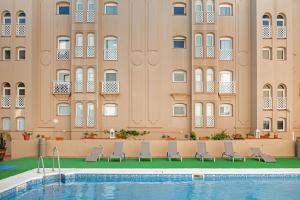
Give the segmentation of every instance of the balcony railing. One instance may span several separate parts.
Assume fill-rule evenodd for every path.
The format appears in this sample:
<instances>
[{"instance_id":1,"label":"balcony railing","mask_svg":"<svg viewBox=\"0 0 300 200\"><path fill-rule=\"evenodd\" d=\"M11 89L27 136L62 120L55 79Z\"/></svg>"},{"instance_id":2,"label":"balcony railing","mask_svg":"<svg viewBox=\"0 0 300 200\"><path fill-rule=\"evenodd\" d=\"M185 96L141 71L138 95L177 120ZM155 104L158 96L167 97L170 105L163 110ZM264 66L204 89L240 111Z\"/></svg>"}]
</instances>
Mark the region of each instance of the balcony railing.
<instances>
[{"instance_id":1,"label":"balcony railing","mask_svg":"<svg viewBox=\"0 0 300 200\"><path fill-rule=\"evenodd\" d=\"M92 23L90 22L95 22L95 11L89 11L88 9L87 14L87 22Z\"/></svg>"},{"instance_id":2,"label":"balcony railing","mask_svg":"<svg viewBox=\"0 0 300 200\"><path fill-rule=\"evenodd\" d=\"M287 109L287 98L285 97L277 97L277 109L280 109L278 110L283 109Z\"/></svg>"},{"instance_id":3,"label":"balcony railing","mask_svg":"<svg viewBox=\"0 0 300 200\"><path fill-rule=\"evenodd\" d=\"M104 60L117 60L118 58L118 50L116 49L104 49Z\"/></svg>"},{"instance_id":4,"label":"balcony railing","mask_svg":"<svg viewBox=\"0 0 300 200\"><path fill-rule=\"evenodd\" d=\"M11 36L11 25L9 24L2 24L2 36Z\"/></svg>"},{"instance_id":5,"label":"balcony railing","mask_svg":"<svg viewBox=\"0 0 300 200\"><path fill-rule=\"evenodd\" d=\"M24 37L26 34L26 32L25 25L19 24L17 24L16 27L16 36Z\"/></svg>"},{"instance_id":6,"label":"balcony railing","mask_svg":"<svg viewBox=\"0 0 300 200\"><path fill-rule=\"evenodd\" d=\"M203 116L195 116L195 126L196 128L200 128L203 127Z\"/></svg>"},{"instance_id":7,"label":"balcony railing","mask_svg":"<svg viewBox=\"0 0 300 200\"><path fill-rule=\"evenodd\" d=\"M10 108L11 106L11 97L8 95L4 95L6 96L2 96L1 99L1 107L4 108Z\"/></svg>"},{"instance_id":8,"label":"balcony railing","mask_svg":"<svg viewBox=\"0 0 300 200\"><path fill-rule=\"evenodd\" d=\"M87 116L87 127L91 127L89 128L94 127L95 123L95 121L94 116Z\"/></svg>"},{"instance_id":9,"label":"balcony railing","mask_svg":"<svg viewBox=\"0 0 300 200\"><path fill-rule=\"evenodd\" d=\"M207 12L206 15L206 22L209 23L215 23L215 12Z\"/></svg>"},{"instance_id":10,"label":"balcony railing","mask_svg":"<svg viewBox=\"0 0 300 200\"><path fill-rule=\"evenodd\" d=\"M215 127L215 120L214 116L207 116L206 121L206 127L210 128Z\"/></svg>"},{"instance_id":11,"label":"balcony railing","mask_svg":"<svg viewBox=\"0 0 300 200\"><path fill-rule=\"evenodd\" d=\"M206 89L207 93L214 93L215 84L214 81L207 81L207 88Z\"/></svg>"},{"instance_id":12,"label":"balcony railing","mask_svg":"<svg viewBox=\"0 0 300 200\"><path fill-rule=\"evenodd\" d=\"M204 56L203 47L204 46L195 46L195 57L198 58L202 58Z\"/></svg>"},{"instance_id":13,"label":"balcony railing","mask_svg":"<svg viewBox=\"0 0 300 200\"><path fill-rule=\"evenodd\" d=\"M87 92L95 92L95 82L93 81L87 81Z\"/></svg>"},{"instance_id":14,"label":"balcony railing","mask_svg":"<svg viewBox=\"0 0 300 200\"><path fill-rule=\"evenodd\" d=\"M201 81L196 81L195 84L195 92L203 92L203 82Z\"/></svg>"},{"instance_id":15,"label":"balcony railing","mask_svg":"<svg viewBox=\"0 0 300 200\"><path fill-rule=\"evenodd\" d=\"M119 92L119 81L105 81L103 82L102 83L102 93L105 94L118 94Z\"/></svg>"},{"instance_id":16,"label":"balcony railing","mask_svg":"<svg viewBox=\"0 0 300 200\"><path fill-rule=\"evenodd\" d=\"M16 108L25 108L25 95L17 95L16 98Z\"/></svg>"},{"instance_id":17,"label":"balcony railing","mask_svg":"<svg viewBox=\"0 0 300 200\"><path fill-rule=\"evenodd\" d=\"M213 46L207 46L206 49L207 47L206 56L208 58L214 58L215 56L215 50L214 52L215 47Z\"/></svg>"},{"instance_id":18,"label":"balcony railing","mask_svg":"<svg viewBox=\"0 0 300 200\"><path fill-rule=\"evenodd\" d=\"M287 31L286 26L282 26L284 27L277 27L277 38L281 39L282 38L287 38Z\"/></svg>"},{"instance_id":19,"label":"balcony railing","mask_svg":"<svg viewBox=\"0 0 300 200\"><path fill-rule=\"evenodd\" d=\"M68 49L58 49L57 52L57 60L69 60L70 58L70 50Z\"/></svg>"},{"instance_id":20,"label":"balcony railing","mask_svg":"<svg viewBox=\"0 0 300 200\"><path fill-rule=\"evenodd\" d=\"M75 116L75 127L83 127L83 117L81 116Z\"/></svg>"},{"instance_id":21,"label":"balcony railing","mask_svg":"<svg viewBox=\"0 0 300 200\"><path fill-rule=\"evenodd\" d=\"M272 27L270 26L263 26L262 31L262 37L265 38L272 38Z\"/></svg>"},{"instance_id":22,"label":"balcony railing","mask_svg":"<svg viewBox=\"0 0 300 200\"><path fill-rule=\"evenodd\" d=\"M235 82L233 81L229 81L231 82L219 82L219 93L222 94L234 94L235 92Z\"/></svg>"},{"instance_id":23,"label":"balcony railing","mask_svg":"<svg viewBox=\"0 0 300 200\"><path fill-rule=\"evenodd\" d=\"M58 81L54 81L53 84L53 94L66 95L71 93L71 84L70 82Z\"/></svg>"},{"instance_id":24,"label":"balcony railing","mask_svg":"<svg viewBox=\"0 0 300 200\"><path fill-rule=\"evenodd\" d=\"M228 61L232 60L233 56L233 52L232 49L220 49L220 53L219 57L220 55L219 59L223 61Z\"/></svg>"},{"instance_id":25,"label":"balcony railing","mask_svg":"<svg viewBox=\"0 0 300 200\"><path fill-rule=\"evenodd\" d=\"M96 50L95 46L87 46L87 57L92 58L90 57L95 57L95 48Z\"/></svg>"},{"instance_id":26,"label":"balcony railing","mask_svg":"<svg viewBox=\"0 0 300 200\"><path fill-rule=\"evenodd\" d=\"M84 11L75 11L75 22L83 22L84 17L83 12Z\"/></svg>"},{"instance_id":27,"label":"balcony railing","mask_svg":"<svg viewBox=\"0 0 300 200\"><path fill-rule=\"evenodd\" d=\"M272 97L264 97L263 100L263 109L272 109L273 105L273 102Z\"/></svg>"},{"instance_id":28,"label":"balcony railing","mask_svg":"<svg viewBox=\"0 0 300 200\"><path fill-rule=\"evenodd\" d=\"M82 58L84 54L83 50L83 46L75 46L75 57L80 58L81 56Z\"/></svg>"},{"instance_id":29,"label":"balcony railing","mask_svg":"<svg viewBox=\"0 0 300 200\"><path fill-rule=\"evenodd\" d=\"M204 12L202 11L197 11L199 12L195 12L195 23L204 23Z\"/></svg>"},{"instance_id":30,"label":"balcony railing","mask_svg":"<svg viewBox=\"0 0 300 200\"><path fill-rule=\"evenodd\" d=\"M75 81L75 92L83 92L83 81L77 81L79 80Z\"/></svg>"}]
</instances>

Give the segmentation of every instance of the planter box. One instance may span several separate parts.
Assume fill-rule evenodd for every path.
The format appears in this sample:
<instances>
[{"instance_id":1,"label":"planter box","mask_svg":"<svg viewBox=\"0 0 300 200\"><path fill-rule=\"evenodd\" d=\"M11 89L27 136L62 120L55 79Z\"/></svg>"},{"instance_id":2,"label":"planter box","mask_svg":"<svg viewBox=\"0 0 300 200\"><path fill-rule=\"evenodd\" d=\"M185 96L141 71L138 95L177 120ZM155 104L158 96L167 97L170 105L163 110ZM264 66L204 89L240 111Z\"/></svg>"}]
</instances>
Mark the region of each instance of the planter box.
<instances>
[{"instance_id":1,"label":"planter box","mask_svg":"<svg viewBox=\"0 0 300 200\"><path fill-rule=\"evenodd\" d=\"M207 136L202 136L204 137L199 137L199 140L209 140L209 137Z\"/></svg>"}]
</instances>

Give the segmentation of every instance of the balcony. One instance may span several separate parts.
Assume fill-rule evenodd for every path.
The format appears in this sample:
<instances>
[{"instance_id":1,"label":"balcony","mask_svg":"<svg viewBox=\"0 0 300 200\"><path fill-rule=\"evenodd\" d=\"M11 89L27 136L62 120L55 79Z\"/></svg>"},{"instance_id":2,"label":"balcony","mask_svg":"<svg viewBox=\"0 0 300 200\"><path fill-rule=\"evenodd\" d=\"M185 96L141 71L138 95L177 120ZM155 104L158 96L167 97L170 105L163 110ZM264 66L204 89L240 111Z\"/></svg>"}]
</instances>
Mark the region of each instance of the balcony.
<instances>
[{"instance_id":1,"label":"balcony","mask_svg":"<svg viewBox=\"0 0 300 200\"><path fill-rule=\"evenodd\" d=\"M206 55L207 58L214 58L215 56L215 50L214 52L215 47L213 46L207 46L207 50Z\"/></svg>"},{"instance_id":2,"label":"balcony","mask_svg":"<svg viewBox=\"0 0 300 200\"><path fill-rule=\"evenodd\" d=\"M215 86L213 85L215 85L214 81L207 81L207 89L206 87L207 91L206 89L207 93L214 93L214 90Z\"/></svg>"},{"instance_id":3,"label":"balcony","mask_svg":"<svg viewBox=\"0 0 300 200\"><path fill-rule=\"evenodd\" d=\"M207 12L206 15L206 22L209 23L215 23L215 12Z\"/></svg>"},{"instance_id":4,"label":"balcony","mask_svg":"<svg viewBox=\"0 0 300 200\"><path fill-rule=\"evenodd\" d=\"M118 58L117 53L118 55L118 50L116 49L104 49L104 60L117 60Z\"/></svg>"},{"instance_id":5,"label":"balcony","mask_svg":"<svg viewBox=\"0 0 300 200\"><path fill-rule=\"evenodd\" d=\"M263 26L262 31L262 36L264 39L271 38L272 38L272 27L270 26Z\"/></svg>"},{"instance_id":6,"label":"balcony","mask_svg":"<svg viewBox=\"0 0 300 200\"><path fill-rule=\"evenodd\" d=\"M234 94L236 92L235 89L235 82L233 81L229 81L231 82L219 82L219 93L222 94Z\"/></svg>"},{"instance_id":7,"label":"balcony","mask_svg":"<svg viewBox=\"0 0 300 200\"><path fill-rule=\"evenodd\" d=\"M87 57L91 58L94 57L95 57L95 51L96 47L94 46L87 46Z\"/></svg>"},{"instance_id":8,"label":"balcony","mask_svg":"<svg viewBox=\"0 0 300 200\"><path fill-rule=\"evenodd\" d=\"M197 11L199 12L195 12L195 23L204 23L204 12L202 11Z\"/></svg>"},{"instance_id":9,"label":"balcony","mask_svg":"<svg viewBox=\"0 0 300 200\"><path fill-rule=\"evenodd\" d=\"M23 37L27 34L26 33L25 25L17 24L16 27L16 36Z\"/></svg>"},{"instance_id":10,"label":"balcony","mask_svg":"<svg viewBox=\"0 0 300 200\"><path fill-rule=\"evenodd\" d=\"M84 11L75 11L75 22L83 22L84 17L83 12Z\"/></svg>"},{"instance_id":11,"label":"balcony","mask_svg":"<svg viewBox=\"0 0 300 200\"><path fill-rule=\"evenodd\" d=\"M277 108L278 110L282 110L287 109L287 98L285 97L277 97Z\"/></svg>"},{"instance_id":12,"label":"balcony","mask_svg":"<svg viewBox=\"0 0 300 200\"><path fill-rule=\"evenodd\" d=\"M68 49L58 49L57 52L57 60L69 60L70 58L70 50Z\"/></svg>"},{"instance_id":13,"label":"balcony","mask_svg":"<svg viewBox=\"0 0 300 200\"><path fill-rule=\"evenodd\" d=\"M69 95L71 92L71 84L70 82L58 81L54 81L53 84L53 94L64 95Z\"/></svg>"},{"instance_id":14,"label":"balcony","mask_svg":"<svg viewBox=\"0 0 300 200\"><path fill-rule=\"evenodd\" d=\"M1 98L1 107L4 108L10 108L11 106L11 96L7 95L3 96Z\"/></svg>"},{"instance_id":15,"label":"balcony","mask_svg":"<svg viewBox=\"0 0 300 200\"><path fill-rule=\"evenodd\" d=\"M207 116L206 121L206 127L211 128L215 127L215 120L214 116Z\"/></svg>"},{"instance_id":16,"label":"balcony","mask_svg":"<svg viewBox=\"0 0 300 200\"><path fill-rule=\"evenodd\" d=\"M93 81L87 81L87 92L95 92L95 82Z\"/></svg>"},{"instance_id":17,"label":"balcony","mask_svg":"<svg viewBox=\"0 0 300 200\"><path fill-rule=\"evenodd\" d=\"M195 92L199 92L197 93L203 92L203 82L201 81L195 81Z\"/></svg>"},{"instance_id":18,"label":"balcony","mask_svg":"<svg viewBox=\"0 0 300 200\"><path fill-rule=\"evenodd\" d=\"M9 24L2 24L2 36L7 36L5 37L10 36L11 36L11 25Z\"/></svg>"},{"instance_id":19,"label":"balcony","mask_svg":"<svg viewBox=\"0 0 300 200\"><path fill-rule=\"evenodd\" d=\"M95 22L95 11L89 11L88 9L87 14L87 22L91 23L94 22Z\"/></svg>"},{"instance_id":20,"label":"balcony","mask_svg":"<svg viewBox=\"0 0 300 200\"><path fill-rule=\"evenodd\" d=\"M203 46L195 46L195 57L198 58L203 58L204 54L203 50Z\"/></svg>"},{"instance_id":21,"label":"balcony","mask_svg":"<svg viewBox=\"0 0 300 200\"><path fill-rule=\"evenodd\" d=\"M118 94L119 92L119 81L103 81L102 84L102 94Z\"/></svg>"},{"instance_id":22,"label":"balcony","mask_svg":"<svg viewBox=\"0 0 300 200\"><path fill-rule=\"evenodd\" d=\"M233 50L231 49L220 49L220 53L219 57L220 55L219 59L222 61L231 61L233 56Z\"/></svg>"},{"instance_id":23,"label":"balcony","mask_svg":"<svg viewBox=\"0 0 300 200\"><path fill-rule=\"evenodd\" d=\"M16 108L25 108L25 95L17 95L16 98Z\"/></svg>"},{"instance_id":24,"label":"balcony","mask_svg":"<svg viewBox=\"0 0 300 200\"><path fill-rule=\"evenodd\" d=\"M83 46L75 46L75 56L76 58L80 58L83 57L84 53L83 50Z\"/></svg>"},{"instance_id":25,"label":"balcony","mask_svg":"<svg viewBox=\"0 0 300 200\"><path fill-rule=\"evenodd\" d=\"M200 128L203 127L203 116L195 116L195 126L196 128Z\"/></svg>"},{"instance_id":26,"label":"balcony","mask_svg":"<svg viewBox=\"0 0 300 200\"><path fill-rule=\"evenodd\" d=\"M282 39L288 38L287 37L287 31L286 26L281 26L283 27L277 27L277 32L276 30L277 34L277 38Z\"/></svg>"},{"instance_id":27,"label":"balcony","mask_svg":"<svg viewBox=\"0 0 300 200\"><path fill-rule=\"evenodd\" d=\"M273 106L273 102L272 97L264 97L263 100L263 109L270 110L271 110Z\"/></svg>"}]
</instances>

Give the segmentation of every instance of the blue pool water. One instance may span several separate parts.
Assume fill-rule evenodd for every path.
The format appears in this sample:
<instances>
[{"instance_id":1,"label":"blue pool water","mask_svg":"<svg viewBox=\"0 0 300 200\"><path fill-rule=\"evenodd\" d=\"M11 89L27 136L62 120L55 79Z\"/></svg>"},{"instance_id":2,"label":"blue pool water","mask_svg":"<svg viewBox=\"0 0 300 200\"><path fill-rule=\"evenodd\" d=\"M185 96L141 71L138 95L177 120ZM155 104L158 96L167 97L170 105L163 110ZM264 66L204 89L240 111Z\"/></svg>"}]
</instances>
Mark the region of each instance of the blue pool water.
<instances>
[{"instance_id":1,"label":"blue pool water","mask_svg":"<svg viewBox=\"0 0 300 200\"><path fill-rule=\"evenodd\" d=\"M204 200L208 199L219 200L271 200L300 200L300 175L290 176L242 176L223 175L217 176L207 176L205 179L193 180L187 175L181 177L177 175L171 176L162 176L152 175L152 178L148 175L144 176L132 176L126 175L125 177L119 176L80 175L71 177L63 177L63 182L60 186L56 183L57 179L50 180L44 185L37 182L28 184L27 188L22 191L16 192L11 192L9 195L0 197L2 200L11 199L30 200L41 199L52 200L50 199L71 200L77 199L122 200Z\"/></svg>"}]
</instances>

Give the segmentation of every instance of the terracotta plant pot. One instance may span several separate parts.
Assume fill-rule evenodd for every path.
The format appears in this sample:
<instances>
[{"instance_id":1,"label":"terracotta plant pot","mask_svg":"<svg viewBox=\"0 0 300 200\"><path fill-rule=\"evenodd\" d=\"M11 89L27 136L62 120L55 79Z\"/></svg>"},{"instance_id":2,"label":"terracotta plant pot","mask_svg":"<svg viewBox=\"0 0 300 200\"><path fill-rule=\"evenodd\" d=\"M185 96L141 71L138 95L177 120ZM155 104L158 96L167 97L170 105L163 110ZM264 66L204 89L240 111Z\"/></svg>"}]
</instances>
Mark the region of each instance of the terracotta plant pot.
<instances>
[{"instance_id":1,"label":"terracotta plant pot","mask_svg":"<svg viewBox=\"0 0 300 200\"><path fill-rule=\"evenodd\" d=\"M176 140L176 137L172 138L173 137L169 137L169 138L166 139L169 140Z\"/></svg>"},{"instance_id":2,"label":"terracotta plant pot","mask_svg":"<svg viewBox=\"0 0 300 200\"><path fill-rule=\"evenodd\" d=\"M30 135L23 135L24 140L26 141L30 140Z\"/></svg>"},{"instance_id":3,"label":"terracotta plant pot","mask_svg":"<svg viewBox=\"0 0 300 200\"><path fill-rule=\"evenodd\" d=\"M0 149L0 160L1 162L4 158L6 151L6 149Z\"/></svg>"},{"instance_id":4,"label":"terracotta plant pot","mask_svg":"<svg viewBox=\"0 0 300 200\"><path fill-rule=\"evenodd\" d=\"M209 140L209 137L207 136L203 136L198 138L200 139L198 140Z\"/></svg>"},{"instance_id":5,"label":"terracotta plant pot","mask_svg":"<svg viewBox=\"0 0 300 200\"><path fill-rule=\"evenodd\" d=\"M57 138L55 139L60 141L65 139L62 137L55 137Z\"/></svg>"}]
</instances>

